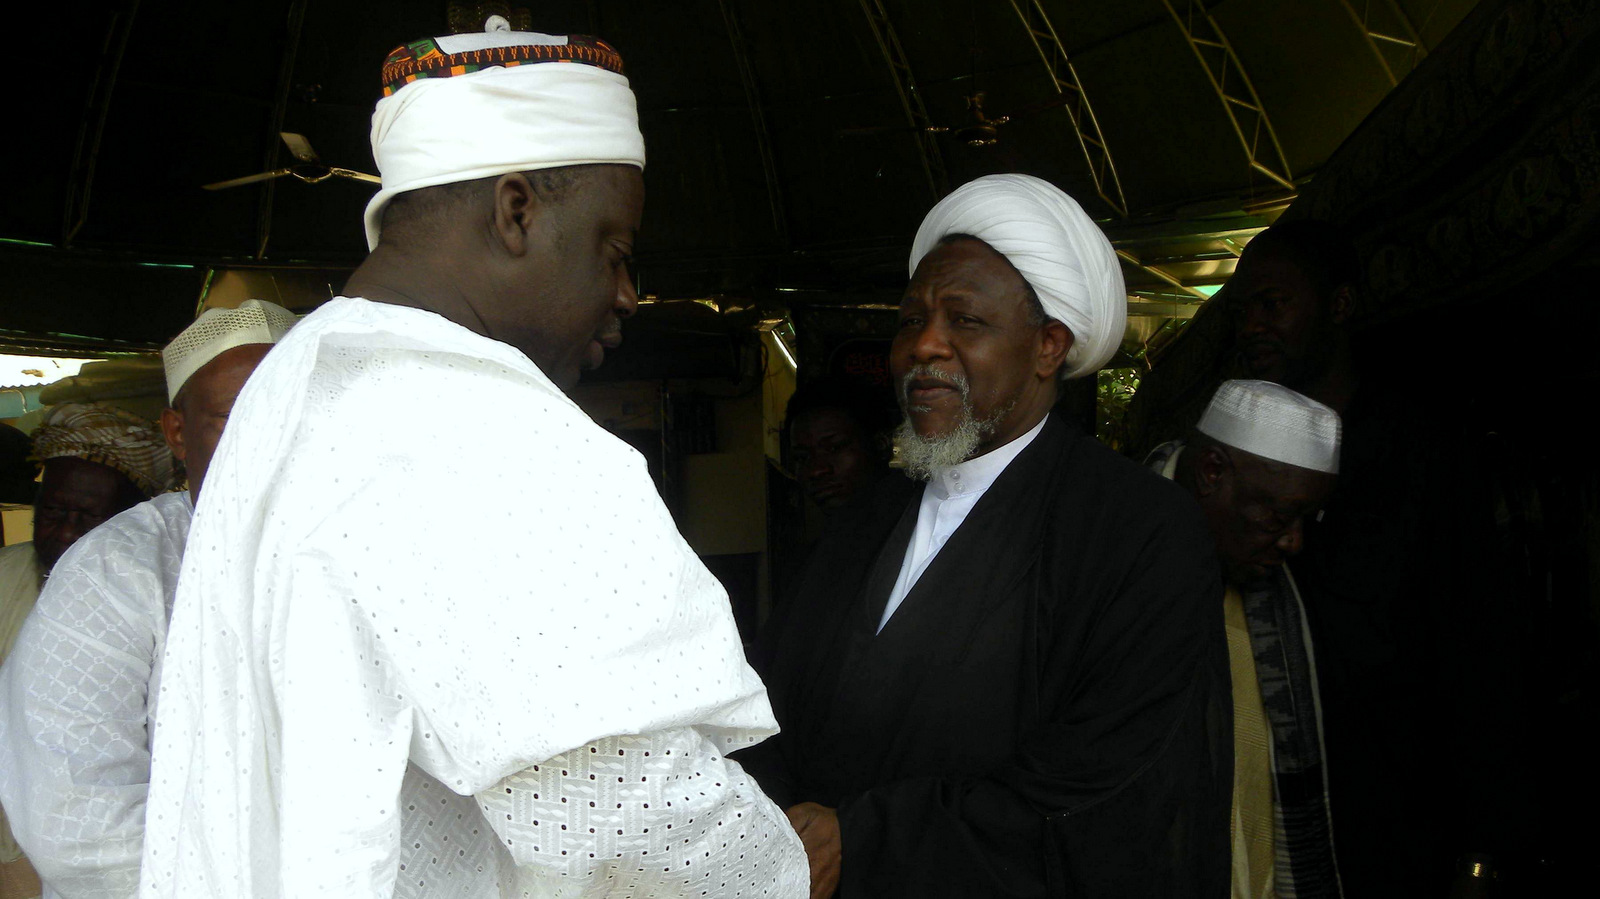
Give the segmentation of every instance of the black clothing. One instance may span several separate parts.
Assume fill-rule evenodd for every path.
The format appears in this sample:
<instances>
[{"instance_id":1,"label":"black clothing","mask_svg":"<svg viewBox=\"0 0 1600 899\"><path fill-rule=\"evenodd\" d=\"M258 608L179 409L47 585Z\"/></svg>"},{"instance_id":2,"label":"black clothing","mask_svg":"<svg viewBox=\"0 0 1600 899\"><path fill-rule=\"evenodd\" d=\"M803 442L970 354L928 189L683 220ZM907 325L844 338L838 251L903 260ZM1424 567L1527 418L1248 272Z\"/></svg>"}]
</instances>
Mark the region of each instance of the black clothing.
<instances>
[{"instance_id":1,"label":"black clothing","mask_svg":"<svg viewBox=\"0 0 1600 899\"><path fill-rule=\"evenodd\" d=\"M783 615L772 622L760 655L783 734L738 757L780 805L811 801L838 808L843 843L840 897L1124 896L1225 897L1229 888L1229 815L1232 776L1231 709L1219 566L1197 506L1179 487L1120 457L1053 415L1038 436L1002 473L939 552L880 634L875 633L916 523L921 485L885 482L864 512L823 539Z\"/></svg>"},{"instance_id":2,"label":"black clothing","mask_svg":"<svg viewBox=\"0 0 1600 899\"><path fill-rule=\"evenodd\" d=\"M1531 804L1536 790L1524 744L1532 741L1527 692L1519 681L1526 662L1494 533L1492 509L1467 431L1430 422L1408 394L1390 403L1360 391L1343 417L1342 470L1320 521L1307 523L1304 552L1291 565L1303 597L1312 634L1324 720L1333 836L1346 897L1444 896L1457 858L1471 852L1492 854L1502 862L1531 853L1536 823Z\"/></svg>"}]
</instances>

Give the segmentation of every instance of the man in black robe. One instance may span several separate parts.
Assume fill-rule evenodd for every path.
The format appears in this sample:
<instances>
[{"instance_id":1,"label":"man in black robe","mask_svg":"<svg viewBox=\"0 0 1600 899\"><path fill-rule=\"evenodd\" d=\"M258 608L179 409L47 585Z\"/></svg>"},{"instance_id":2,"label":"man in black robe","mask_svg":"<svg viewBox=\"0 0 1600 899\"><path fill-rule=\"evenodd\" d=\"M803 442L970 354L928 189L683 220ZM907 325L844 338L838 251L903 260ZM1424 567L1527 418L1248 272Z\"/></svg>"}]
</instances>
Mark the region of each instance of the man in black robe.
<instances>
[{"instance_id":1,"label":"man in black robe","mask_svg":"<svg viewBox=\"0 0 1600 899\"><path fill-rule=\"evenodd\" d=\"M1105 448L1051 411L1061 376L1092 375L1117 347L1125 301L1116 259L1105 239L1070 198L1038 178L990 175L956 191L930 213L918 235L890 362L908 418L899 439L907 467L928 485L886 478L868 507L821 542L784 617L774 620L763 642L769 689L784 733L740 758L788 813L809 852L815 897L1024 896L1225 896L1228 889L1231 716L1218 561L1199 511L1181 489Z\"/></svg>"}]
</instances>

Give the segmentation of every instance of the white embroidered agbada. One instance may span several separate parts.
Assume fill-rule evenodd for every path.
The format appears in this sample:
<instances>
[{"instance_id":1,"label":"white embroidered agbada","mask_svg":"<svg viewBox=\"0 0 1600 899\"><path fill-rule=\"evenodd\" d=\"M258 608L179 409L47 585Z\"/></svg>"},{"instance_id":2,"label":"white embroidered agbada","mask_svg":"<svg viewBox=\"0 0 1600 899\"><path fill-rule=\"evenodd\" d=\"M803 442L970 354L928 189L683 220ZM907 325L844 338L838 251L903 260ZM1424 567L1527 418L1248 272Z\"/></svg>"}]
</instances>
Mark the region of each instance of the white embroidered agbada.
<instances>
[{"instance_id":1,"label":"white embroidered agbada","mask_svg":"<svg viewBox=\"0 0 1600 899\"><path fill-rule=\"evenodd\" d=\"M159 663L193 509L188 492L164 494L117 515L76 542L56 564L0 675L0 797L11 816L12 829L45 885L44 897L129 897L137 894L146 796L150 772L149 731L154 719Z\"/></svg>"},{"instance_id":2,"label":"white embroidered agbada","mask_svg":"<svg viewBox=\"0 0 1600 899\"><path fill-rule=\"evenodd\" d=\"M745 662L724 592L679 536L637 453L596 425L520 352L419 310L339 297L302 321L264 361L239 398L201 496L169 635L147 818L143 896L805 896L808 872L803 850L782 814L723 753L776 732L763 685Z\"/></svg>"}]
</instances>

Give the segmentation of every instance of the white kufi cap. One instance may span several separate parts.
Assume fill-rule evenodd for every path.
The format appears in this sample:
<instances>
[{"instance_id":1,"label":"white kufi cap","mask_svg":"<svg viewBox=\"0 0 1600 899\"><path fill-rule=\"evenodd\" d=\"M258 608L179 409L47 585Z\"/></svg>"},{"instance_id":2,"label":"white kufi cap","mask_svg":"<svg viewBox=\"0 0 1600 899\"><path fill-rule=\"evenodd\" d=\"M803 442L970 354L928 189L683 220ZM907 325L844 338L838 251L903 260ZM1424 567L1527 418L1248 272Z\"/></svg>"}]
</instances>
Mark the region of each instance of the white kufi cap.
<instances>
[{"instance_id":1,"label":"white kufi cap","mask_svg":"<svg viewBox=\"0 0 1600 899\"><path fill-rule=\"evenodd\" d=\"M442 36L410 43L394 50L383 67L384 97L376 104L370 138L383 186L366 208L365 225L369 249L377 247L384 208L395 195L411 190L520 172L583 164L626 164L644 168L645 154L635 100L616 50L596 39L509 31L501 17L491 17L485 33Z\"/></svg>"},{"instance_id":2,"label":"white kufi cap","mask_svg":"<svg viewBox=\"0 0 1600 899\"><path fill-rule=\"evenodd\" d=\"M170 403L190 377L202 367L227 350L241 346L257 344L276 344L298 319L293 313L273 303L255 299L246 299L236 308L208 308L161 351Z\"/></svg>"},{"instance_id":3,"label":"white kufi cap","mask_svg":"<svg viewBox=\"0 0 1600 899\"><path fill-rule=\"evenodd\" d=\"M1337 474L1339 462L1342 426L1339 415L1327 406L1273 382L1254 380L1230 380L1220 386L1201 418L1196 430L1223 444L1271 460L1311 470Z\"/></svg>"},{"instance_id":4,"label":"white kufi cap","mask_svg":"<svg viewBox=\"0 0 1600 899\"><path fill-rule=\"evenodd\" d=\"M919 263L946 235L965 234L979 239L1004 256L1033 288L1048 316L1063 323L1075 337L1062 369L1063 379L1090 375L1107 363L1119 347L1126 325L1127 299L1119 261L1104 233L1071 197L1048 181L1020 173L983 176L956 189L928 213L915 236L909 267L913 276Z\"/></svg>"}]
</instances>

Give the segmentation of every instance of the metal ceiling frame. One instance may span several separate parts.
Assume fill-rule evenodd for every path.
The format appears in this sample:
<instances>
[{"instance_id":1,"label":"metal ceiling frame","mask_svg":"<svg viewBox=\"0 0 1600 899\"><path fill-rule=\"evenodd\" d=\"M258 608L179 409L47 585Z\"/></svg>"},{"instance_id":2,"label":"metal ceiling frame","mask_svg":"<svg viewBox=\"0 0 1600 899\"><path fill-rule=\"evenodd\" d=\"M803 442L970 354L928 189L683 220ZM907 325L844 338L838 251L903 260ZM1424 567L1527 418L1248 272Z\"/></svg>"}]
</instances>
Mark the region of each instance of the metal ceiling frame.
<instances>
[{"instance_id":1,"label":"metal ceiling frame","mask_svg":"<svg viewBox=\"0 0 1600 899\"><path fill-rule=\"evenodd\" d=\"M281 59L266 153L264 171L272 171L278 168L279 154L283 139L280 135L283 129L308 0L292 0L287 12L285 42ZM263 181L260 191L256 230L257 246L254 258L259 261L264 260L271 233L276 179Z\"/></svg>"},{"instance_id":2,"label":"metal ceiling frame","mask_svg":"<svg viewBox=\"0 0 1600 899\"><path fill-rule=\"evenodd\" d=\"M1207 294L1193 287L1183 284L1181 280L1165 270L1145 263L1131 251L1123 249L1116 249L1116 254L1119 258L1130 265L1175 288L1190 296L1198 298L1202 302L1211 298Z\"/></svg>"},{"instance_id":3,"label":"metal ceiling frame","mask_svg":"<svg viewBox=\"0 0 1600 899\"><path fill-rule=\"evenodd\" d=\"M885 59L904 111L908 125L918 130L917 140L925 173L933 196L938 199L948 192L948 174L932 128L936 127L928 114L912 70L892 23L880 0L859 0L862 11Z\"/></svg>"},{"instance_id":4,"label":"metal ceiling frame","mask_svg":"<svg viewBox=\"0 0 1600 899\"><path fill-rule=\"evenodd\" d=\"M1205 0L1161 0L1204 70L1246 154L1250 169L1263 175L1290 191L1296 190L1288 162L1269 116L1246 71L1223 30L1208 10ZM1183 4L1187 7L1181 15L1175 4ZM1234 75L1238 86L1230 85L1230 75ZM1262 147L1264 133L1269 146Z\"/></svg>"},{"instance_id":5,"label":"metal ceiling frame","mask_svg":"<svg viewBox=\"0 0 1600 899\"><path fill-rule=\"evenodd\" d=\"M113 13L102 49L100 62L86 99L85 115L82 121L69 175L63 221L62 246L69 247L86 222L99 151L109 110L111 98L116 86L121 64L139 8L139 0L129 0L125 9Z\"/></svg>"},{"instance_id":6,"label":"metal ceiling frame","mask_svg":"<svg viewBox=\"0 0 1600 899\"><path fill-rule=\"evenodd\" d=\"M1129 218L1128 206L1113 159L1085 90L1063 45L1040 0L1010 0L1010 4L1021 21L1038 53L1058 94L1070 95L1075 99L1064 106L1084 155L1098 194L1121 218Z\"/></svg>"},{"instance_id":7,"label":"metal ceiling frame","mask_svg":"<svg viewBox=\"0 0 1600 899\"><path fill-rule=\"evenodd\" d=\"M789 234L782 193L768 128L757 82L740 21L733 7L734 0L718 0L750 111L756 141L766 183L773 226L781 242L788 244Z\"/></svg>"},{"instance_id":8,"label":"metal ceiling frame","mask_svg":"<svg viewBox=\"0 0 1600 899\"><path fill-rule=\"evenodd\" d=\"M1396 0L1362 0L1362 9L1358 12L1353 0L1340 0L1341 4L1363 34L1367 44L1392 86L1398 85L1399 81L1414 68L1427 53L1427 49L1404 10ZM1405 59L1408 65L1406 72L1397 75L1384 51L1385 46L1401 47L1407 50ZM1374 6L1388 10L1388 26L1382 29L1373 22Z\"/></svg>"}]
</instances>

